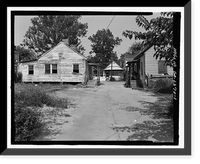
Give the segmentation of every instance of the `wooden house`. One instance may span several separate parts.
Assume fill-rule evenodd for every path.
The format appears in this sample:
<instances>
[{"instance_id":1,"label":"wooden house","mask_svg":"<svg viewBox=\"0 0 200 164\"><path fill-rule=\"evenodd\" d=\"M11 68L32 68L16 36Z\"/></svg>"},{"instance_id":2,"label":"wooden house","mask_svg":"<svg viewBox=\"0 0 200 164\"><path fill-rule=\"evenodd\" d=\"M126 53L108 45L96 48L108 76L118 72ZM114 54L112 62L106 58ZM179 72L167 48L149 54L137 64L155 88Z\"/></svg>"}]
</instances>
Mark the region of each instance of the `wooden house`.
<instances>
[{"instance_id":1,"label":"wooden house","mask_svg":"<svg viewBox=\"0 0 200 164\"><path fill-rule=\"evenodd\" d=\"M49 50L38 58L34 60L26 61L20 63L19 69L22 73L22 81L25 82L64 82L71 83L69 82L82 83L87 83L88 79L88 66L86 57L81 54L74 49L75 48L70 47L66 41L67 40L62 40L64 41L59 42L56 46Z\"/></svg>"},{"instance_id":2,"label":"wooden house","mask_svg":"<svg viewBox=\"0 0 200 164\"><path fill-rule=\"evenodd\" d=\"M135 83L136 83L134 80L139 77L141 79L142 83L148 85L148 79L156 78L156 79L160 78L164 78L168 77L169 78L173 78L173 68L165 64L165 60L164 59L158 60L154 57L153 56L155 53L154 47L152 46L147 46L140 52L135 56L133 60L128 62L128 65L130 80L132 80L131 83L132 86L136 86Z\"/></svg>"}]
</instances>

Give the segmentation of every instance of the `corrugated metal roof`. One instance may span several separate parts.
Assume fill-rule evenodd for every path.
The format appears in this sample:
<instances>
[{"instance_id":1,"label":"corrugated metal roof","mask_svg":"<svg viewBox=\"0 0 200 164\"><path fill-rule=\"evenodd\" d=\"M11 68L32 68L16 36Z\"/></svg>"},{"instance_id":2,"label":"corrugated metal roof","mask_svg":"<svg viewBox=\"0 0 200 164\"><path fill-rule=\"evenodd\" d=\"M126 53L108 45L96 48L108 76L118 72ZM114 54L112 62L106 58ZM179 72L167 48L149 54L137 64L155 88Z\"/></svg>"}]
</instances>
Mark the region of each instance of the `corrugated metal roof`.
<instances>
[{"instance_id":1,"label":"corrugated metal roof","mask_svg":"<svg viewBox=\"0 0 200 164\"><path fill-rule=\"evenodd\" d=\"M112 63L112 70L123 70L114 60ZM111 70L111 63L104 69L105 70Z\"/></svg>"}]
</instances>

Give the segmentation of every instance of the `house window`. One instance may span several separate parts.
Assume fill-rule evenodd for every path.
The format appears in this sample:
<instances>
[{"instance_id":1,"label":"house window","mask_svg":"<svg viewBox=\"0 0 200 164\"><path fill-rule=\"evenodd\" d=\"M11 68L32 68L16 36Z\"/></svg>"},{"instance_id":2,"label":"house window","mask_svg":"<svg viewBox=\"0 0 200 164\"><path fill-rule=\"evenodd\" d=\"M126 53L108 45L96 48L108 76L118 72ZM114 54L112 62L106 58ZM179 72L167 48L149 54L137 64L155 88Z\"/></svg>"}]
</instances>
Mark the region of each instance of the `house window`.
<instances>
[{"instance_id":1,"label":"house window","mask_svg":"<svg viewBox=\"0 0 200 164\"><path fill-rule=\"evenodd\" d=\"M57 64L52 64L52 74L57 74Z\"/></svg>"},{"instance_id":2,"label":"house window","mask_svg":"<svg viewBox=\"0 0 200 164\"><path fill-rule=\"evenodd\" d=\"M73 72L75 73L79 73L79 64L73 64Z\"/></svg>"},{"instance_id":3,"label":"house window","mask_svg":"<svg viewBox=\"0 0 200 164\"><path fill-rule=\"evenodd\" d=\"M159 60L158 63L158 74L163 74L167 73L167 64L166 66L165 61L161 60Z\"/></svg>"},{"instance_id":4,"label":"house window","mask_svg":"<svg viewBox=\"0 0 200 164\"><path fill-rule=\"evenodd\" d=\"M33 75L34 73L34 66L32 65L28 65L28 73L29 75Z\"/></svg>"},{"instance_id":5,"label":"house window","mask_svg":"<svg viewBox=\"0 0 200 164\"><path fill-rule=\"evenodd\" d=\"M45 74L50 74L50 64L45 64Z\"/></svg>"}]
</instances>

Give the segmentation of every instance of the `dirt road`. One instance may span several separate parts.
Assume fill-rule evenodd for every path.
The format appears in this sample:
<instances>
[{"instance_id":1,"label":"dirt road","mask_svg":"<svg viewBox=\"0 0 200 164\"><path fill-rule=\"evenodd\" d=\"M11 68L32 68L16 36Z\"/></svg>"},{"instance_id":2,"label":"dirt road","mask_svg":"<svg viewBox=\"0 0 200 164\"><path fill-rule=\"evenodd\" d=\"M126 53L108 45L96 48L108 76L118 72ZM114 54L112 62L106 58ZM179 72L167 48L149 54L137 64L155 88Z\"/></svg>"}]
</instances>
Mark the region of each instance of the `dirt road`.
<instances>
[{"instance_id":1,"label":"dirt road","mask_svg":"<svg viewBox=\"0 0 200 164\"><path fill-rule=\"evenodd\" d=\"M149 114L144 114L148 109L145 107L144 102L152 103L156 102L158 98L151 93L137 90L133 90L129 88L125 88L123 85L124 82L103 82L99 87L81 88L73 88L60 90L55 92L56 95L61 98L67 98L75 105L65 111L71 116L65 118L68 120L59 127L59 133L50 136L50 140L60 140L64 141L69 140L127 140L130 136L135 134L135 131L138 131L138 127L136 125L143 123L147 123L152 124L152 120L156 124L157 119L152 119ZM152 139L153 131L152 134L149 128L146 139L157 140L153 137Z\"/></svg>"}]
</instances>

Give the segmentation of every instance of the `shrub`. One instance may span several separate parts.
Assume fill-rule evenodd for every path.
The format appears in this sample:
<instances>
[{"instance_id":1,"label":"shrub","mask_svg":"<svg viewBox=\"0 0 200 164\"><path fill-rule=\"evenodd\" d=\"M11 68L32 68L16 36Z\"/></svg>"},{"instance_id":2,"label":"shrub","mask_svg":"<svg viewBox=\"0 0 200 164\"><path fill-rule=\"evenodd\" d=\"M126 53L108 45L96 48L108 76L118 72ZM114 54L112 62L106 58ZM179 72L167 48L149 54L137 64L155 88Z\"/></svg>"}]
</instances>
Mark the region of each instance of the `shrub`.
<instances>
[{"instance_id":1,"label":"shrub","mask_svg":"<svg viewBox=\"0 0 200 164\"><path fill-rule=\"evenodd\" d=\"M149 85L149 88L153 90L154 92L159 93L173 93L173 80L166 78L164 79L160 79L155 81L151 81Z\"/></svg>"},{"instance_id":2,"label":"shrub","mask_svg":"<svg viewBox=\"0 0 200 164\"><path fill-rule=\"evenodd\" d=\"M33 108L29 108L27 107L25 108L24 109L22 104L17 103L16 105L15 103L15 113L14 117L15 133L15 141L28 141L32 139L33 139L39 135L42 129L43 125L42 121L41 120L41 113L35 109Z\"/></svg>"},{"instance_id":3,"label":"shrub","mask_svg":"<svg viewBox=\"0 0 200 164\"><path fill-rule=\"evenodd\" d=\"M59 99L55 97L51 96L41 87L32 85L33 84L19 84L15 85L15 99L14 110L15 140L18 141L28 141L39 135L44 125L43 124L41 118L41 112L37 110L36 106L37 107L41 107L45 104L48 106L63 108L67 108L68 102L67 100L63 99Z\"/></svg>"},{"instance_id":4,"label":"shrub","mask_svg":"<svg viewBox=\"0 0 200 164\"><path fill-rule=\"evenodd\" d=\"M20 72L17 73L15 70L14 75L14 82L17 83L21 83L22 81L22 73Z\"/></svg>"}]
</instances>

